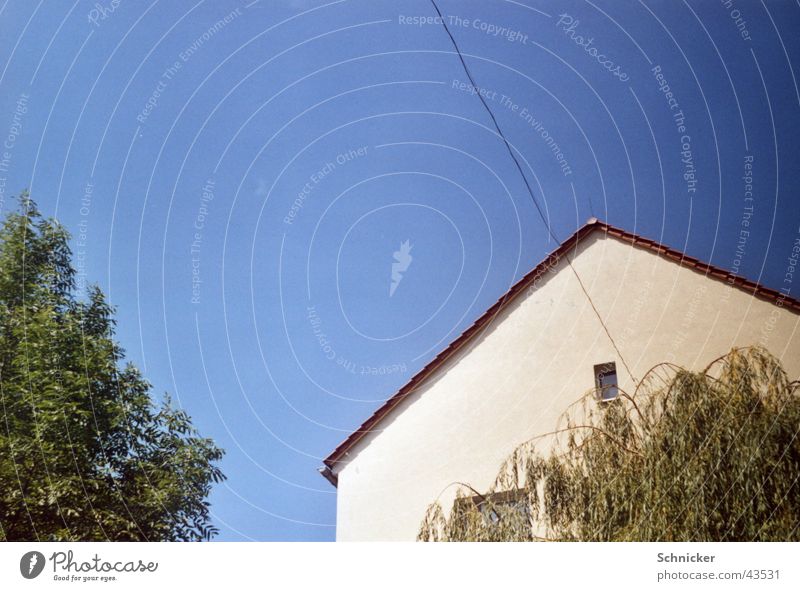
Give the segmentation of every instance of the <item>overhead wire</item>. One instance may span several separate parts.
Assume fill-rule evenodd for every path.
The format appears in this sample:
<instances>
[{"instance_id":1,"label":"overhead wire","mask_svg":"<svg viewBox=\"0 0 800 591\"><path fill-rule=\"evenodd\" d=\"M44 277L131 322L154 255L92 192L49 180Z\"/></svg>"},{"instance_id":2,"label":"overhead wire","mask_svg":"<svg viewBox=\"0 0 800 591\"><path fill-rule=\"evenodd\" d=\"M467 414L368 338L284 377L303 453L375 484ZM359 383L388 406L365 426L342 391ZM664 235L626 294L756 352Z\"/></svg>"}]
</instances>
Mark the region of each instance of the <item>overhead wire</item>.
<instances>
[{"instance_id":1,"label":"overhead wire","mask_svg":"<svg viewBox=\"0 0 800 591\"><path fill-rule=\"evenodd\" d=\"M522 179L533 204L541 219L548 233L557 244L561 244L561 240L556 235L535 196L526 176L508 140L502 130L495 116L481 92L474 92L475 96L477 96L491 119L497 133L502 140L514 164ZM581 278L568 256L565 256L566 261L575 276L582 291L625 368L634 383L637 381L608 328ZM446 33L450 40L473 89L479 90L481 87L477 85L460 49L447 24L446 20L438 6L435 0L430 0Z\"/></svg>"}]
</instances>

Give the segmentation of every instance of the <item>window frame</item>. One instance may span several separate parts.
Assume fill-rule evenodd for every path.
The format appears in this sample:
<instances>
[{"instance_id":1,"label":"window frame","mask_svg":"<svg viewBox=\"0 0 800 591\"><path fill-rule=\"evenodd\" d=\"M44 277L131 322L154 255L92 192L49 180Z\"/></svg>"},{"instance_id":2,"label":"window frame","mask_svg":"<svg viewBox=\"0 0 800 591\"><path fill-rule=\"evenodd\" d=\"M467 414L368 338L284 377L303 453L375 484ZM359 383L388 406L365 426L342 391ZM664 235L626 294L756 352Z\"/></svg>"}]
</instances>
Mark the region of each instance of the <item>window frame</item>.
<instances>
[{"instance_id":1,"label":"window frame","mask_svg":"<svg viewBox=\"0 0 800 591\"><path fill-rule=\"evenodd\" d=\"M478 494L468 497L457 498L455 503L465 505L471 504L476 507L487 525L497 525L502 518L492 509L488 511L487 503L494 505L507 505L511 506L516 505L530 518L529 510L530 508L527 502L527 491L523 488L519 488L510 490L484 494Z\"/></svg>"},{"instance_id":2,"label":"window frame","mask_svg":"<svg viewBox=\"0 0 800 591\"><path fill-rule=\"evenodd\" d=\"M606 403L619 399L619 385L618 374L615 361L610 361L594 365L593 368L596 397L598 401ZM601 380L612 373L614 376L614 383L603 385ZM605 392L614 388L615 394L611 397L606 397Z\"/></svg>"}]
</instances>

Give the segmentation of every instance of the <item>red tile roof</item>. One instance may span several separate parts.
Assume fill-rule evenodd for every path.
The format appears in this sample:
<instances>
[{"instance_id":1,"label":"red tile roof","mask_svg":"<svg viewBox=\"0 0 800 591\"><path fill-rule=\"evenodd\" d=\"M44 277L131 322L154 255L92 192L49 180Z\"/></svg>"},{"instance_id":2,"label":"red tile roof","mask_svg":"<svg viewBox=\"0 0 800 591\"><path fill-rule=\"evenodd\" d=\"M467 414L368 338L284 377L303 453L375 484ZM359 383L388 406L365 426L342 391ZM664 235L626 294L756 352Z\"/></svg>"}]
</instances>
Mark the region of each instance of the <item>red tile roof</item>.
<instances>
[{"instance_id":1,"label":"red tile roof","mask_svg":"<svg viewBox=\"0 0 800 591\"><path fill-rule=\"evenodd\" d=\"M319 470L332 484L337 485L337 479L332 470L336 464L345 461L344 457L354 445L374 429L378 423L419 386L450 357L470 340L525 289L540 278L571 250L576 248L585 237L598 230L637 247L647 249L712 278L725 282L757 297L772 302L781 301L780 306L800 312L800 301L720 268L701 261L657 242L620 229L591 217L587 222L512 287L468 328L370 416L362 425L342 442L324 461L324 467Z\"/></svg>"}]
</instances>

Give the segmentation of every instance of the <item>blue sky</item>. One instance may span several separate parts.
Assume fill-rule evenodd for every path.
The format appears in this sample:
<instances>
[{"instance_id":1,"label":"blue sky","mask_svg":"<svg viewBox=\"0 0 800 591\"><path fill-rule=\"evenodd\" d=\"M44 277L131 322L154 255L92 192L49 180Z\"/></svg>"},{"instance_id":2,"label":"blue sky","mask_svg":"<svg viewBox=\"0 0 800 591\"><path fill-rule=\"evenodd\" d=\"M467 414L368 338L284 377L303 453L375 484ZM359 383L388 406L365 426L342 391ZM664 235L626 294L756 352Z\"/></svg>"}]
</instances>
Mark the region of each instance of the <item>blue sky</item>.
<instances>
[{"instance_id":1,"label":"blue sky","mask_svg":"<svg viewBox=\"0 0 800 591\"><path fill-rule=\"evenodd\" d=\"M191 414L199 428L228 450L223 467L229 478L211 496L220 540L333 540L336 491L315 472L321 459L554 246L491 120L469 86L461 64L429 1L302 1L6 1L0 13L0 133L5 143L0 168L0 206L4 212L15 206L11 196L28 187L46 214L55 215L72 231L82 277L100 284L118 308L118 338L160 394L169 390ZM563 239L593 215L780 290L793 242L800 237L800 203L797 196L799 119L800 5L786 1L443 1L438 3L487 102L513 148L555 235ZM408 240L410 250L391 294L393 254Z\"/></svg>"}]
</instances>

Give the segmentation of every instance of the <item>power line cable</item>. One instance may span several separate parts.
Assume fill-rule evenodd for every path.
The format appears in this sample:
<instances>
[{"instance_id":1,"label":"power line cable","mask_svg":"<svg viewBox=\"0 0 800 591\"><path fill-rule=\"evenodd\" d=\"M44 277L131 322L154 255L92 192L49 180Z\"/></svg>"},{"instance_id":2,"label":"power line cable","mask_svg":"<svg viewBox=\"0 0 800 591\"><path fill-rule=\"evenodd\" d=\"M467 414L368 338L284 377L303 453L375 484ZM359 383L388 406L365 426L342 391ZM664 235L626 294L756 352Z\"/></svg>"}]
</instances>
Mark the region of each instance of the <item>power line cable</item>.
<instances>
[{"instance_id":1,"label":"power line cable","mask_svg":"<svg viewBox=\"0 0 800 591\"><path fill-rule=\"evenodd\" d=\"M556 243L561 243L551 229L540 206L534 197L533 192L519 162L501 129L493 113L480 92L475 92L490 117L498 133L502 139L517 169L518 170L538 212L544 223L547 230ZM455 49L464 70L473 88L478 91L480 87L476 83L467 65L455 39L450 31L440 10L435 0L431 0L440 20Z\"/></svg>"},{"instance_id":2,"label":"power line cable","mask_svg":"<svg viewBox=\"0 0 800 591\"><path fill-rule=\"evenodd\" d=\"M491 119L496 130L502 140L522 179L533 203L548 233L558 245L562 242L556 235L547 220L538 202L523 170L512 148L489 106L479 90L480 88L476 83L470 71L454 37L448 27L446 21L435 0L430 0L446 33L450 39L465 72L477 96ZM564 256L568 265L574 274L581 289L624 366L634 383L637 381L598 310L579 275L568 256Z\"/></svg>"}]
</instances>

